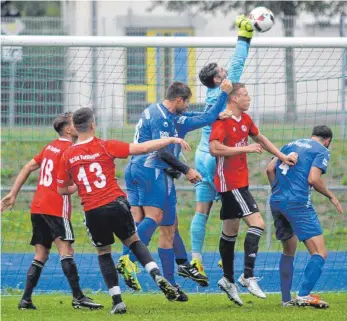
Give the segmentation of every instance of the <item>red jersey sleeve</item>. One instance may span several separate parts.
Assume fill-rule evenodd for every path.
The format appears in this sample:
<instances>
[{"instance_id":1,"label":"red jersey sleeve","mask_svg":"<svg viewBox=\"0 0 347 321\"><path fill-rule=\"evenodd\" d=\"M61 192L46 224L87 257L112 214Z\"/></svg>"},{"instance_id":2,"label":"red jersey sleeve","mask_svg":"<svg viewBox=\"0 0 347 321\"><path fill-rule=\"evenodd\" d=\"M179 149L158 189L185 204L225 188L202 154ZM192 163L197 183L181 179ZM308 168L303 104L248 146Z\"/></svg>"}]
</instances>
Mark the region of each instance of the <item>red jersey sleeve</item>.
<instances>
[{"instance_id":1,"label":"red jersey sleeve","mask_svg":"<svg viewBox=\"0 0 347 321\"><path fill-rule=\"evenodd\" d=\"M41 165L43 157L43 153L44 153L46 147L42 149L40 153L39 153L33 158L37 164Z\"/></svg>"},{"instance_id":2,"label":"red jersey sleeve","mask_svg":"<svg viewBox=\"0 0 347 321\"><path fill-rule=\"evenodd\" d=\"M259 130L251 118L252 117L248 117L250 118L251 125L250 126L249 133L251 136L255 136L259 135Z\"/></svg>"},{"instance_id":3,"label":"red jersey sleeve","mask_svg":"<svg viewBox=\"0 0 347 321\"><path fill-rule=\"evenodd\" d=\"M227 136L225 125L225 121L219 120L218 120L214 122L212 126L212 130L210 136L209 141L216 140L217 140L221 143L223 143L223 142Z\"/></svg>"},{"instance_id":4,"label":"red jersey sleeve","mask_svg":"<svg viewBox=\"0 0 347 321\"><path fill-rule=\"evenodd\" d=\"M129 143L116 140L108 140L104 142L104 148L106 149L107 153L116 158L122 158L124 159L129 157L130 144Z\"/></svg>"},{"instance_id":5,"label":"red jersey sleeve","mask_svg":"<svg viewBox=\"0 0 347 321\"><path fill-rule=\"evenodd\" d=\"M60 160L58 176L57 181L57 186L63 188L72 185L71 179L68 173L66 162L64 155L64 153Z\"/></svg>"}]
</instances>

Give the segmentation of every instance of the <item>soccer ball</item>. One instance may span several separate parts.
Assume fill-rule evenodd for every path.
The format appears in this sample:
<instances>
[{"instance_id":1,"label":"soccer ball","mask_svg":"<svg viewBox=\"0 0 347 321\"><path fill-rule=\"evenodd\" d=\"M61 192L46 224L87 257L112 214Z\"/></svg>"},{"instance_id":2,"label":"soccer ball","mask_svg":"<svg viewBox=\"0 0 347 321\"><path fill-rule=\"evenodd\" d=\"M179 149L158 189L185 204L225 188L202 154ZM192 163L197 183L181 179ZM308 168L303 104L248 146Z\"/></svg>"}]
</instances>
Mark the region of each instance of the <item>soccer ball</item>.
<instances>
[{"instance_id":1,"label":"soccer ball","mask_svg":"<svg viewBox=\"0 0 347 321\"><path fill-rule=\"evenodd\" d=\"M274 16L271 10L268 9L264 7L258 7L254 9L250 13L249 17L255 29L260 32L265 32L271 29L274 24Z\"/></svg>"}]
</instances>

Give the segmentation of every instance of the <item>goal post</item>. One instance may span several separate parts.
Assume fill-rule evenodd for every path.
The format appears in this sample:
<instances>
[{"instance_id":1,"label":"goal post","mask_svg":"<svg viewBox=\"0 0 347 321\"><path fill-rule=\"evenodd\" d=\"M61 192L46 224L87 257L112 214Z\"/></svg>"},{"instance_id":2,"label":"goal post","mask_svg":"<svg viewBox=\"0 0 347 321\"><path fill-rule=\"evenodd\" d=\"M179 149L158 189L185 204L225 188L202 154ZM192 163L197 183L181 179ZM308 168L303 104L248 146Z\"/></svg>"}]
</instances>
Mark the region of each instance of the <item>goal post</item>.
<instances>
[{"instance_id":1,"label":"goal post","mask_svg":"<svg viewBox=\"0 0 347 321\"><path fill-rule=\"evenodd\" d=\"M51 125L55 116L64 111L90 106L96 111L99 136L132 141L135 125L142 111L150 104L164 99L165 90L172 81L179 80L188 84L193 91L190 109L203 111L207 89L200 84L198 73L204 65L214 62L227 67L238 39L222 37L92 37L58 36L0 36L1 48L1 85L2 195L6 193L21 167L35 155L47 142L56 137ZM300 38L278 38L254 37L241 80L246 83L252 102L249 112L264 134L279 147L291 140L309 136L314 125L327 124L333 129L334 138L331 148L331 160L325 179L346 209L347 205L347 161L345 96L347 72L346 62L347 38L322 37ZM13 211L2 214L2 288L22 287L33 250L29 245L31 229L28 213L36 182L34 175L23 189ZM330 254L322 277L317 287L317 291L347 291L347 218L336 213L334 206L325 198L313 192L313 200L322 223ZM263 276L262 287L266 291L279 292L278 265L281 246L274 236L268 203L269 189L265 172L270 154L249 155L250 183L252 192L267 222L266 236L262 237L256 275ZM76 197L73 204L72 221L76 237L75 248L82 286L95 290L105 290L95 257L94 250L90 244L83 225L83 213ZM212 281L208 291L217 291L216 280L222 274L216 265L219 259L218 246L220 229L219 214L220 203L213 206L207 228L204 253L207 273ZM177 208L181 233L189 251L190 243L189 227L195 211L194 187L184 180L177 180L178 200ZM53 251L39 285L41 291L67 290L68 286L60 271L58 255ZM297 118L296 122L286 122L286 113L289 107L287 98L286 51L293 48L294 76ZM304 246L300 244L295 263L294 291L302 277L304 265L308 259ZM237 254L235 265L236 274L242 269L243 238L247 229L242 225L236 246ZM194 151L184 155L189 165L194 167L194 153L200 137L200 129L188 134L187 138ZM117 176L121 186L125 186L124 179L125 160L117 161ZM178 279L186 291L197 291L195 284ZM140 281L145 289L153 290L142 272ZM157 234L152 241L151 252L156 253ZM118 242L114 248L118 258L121 248Z\"/></svg>"}]
</instances>

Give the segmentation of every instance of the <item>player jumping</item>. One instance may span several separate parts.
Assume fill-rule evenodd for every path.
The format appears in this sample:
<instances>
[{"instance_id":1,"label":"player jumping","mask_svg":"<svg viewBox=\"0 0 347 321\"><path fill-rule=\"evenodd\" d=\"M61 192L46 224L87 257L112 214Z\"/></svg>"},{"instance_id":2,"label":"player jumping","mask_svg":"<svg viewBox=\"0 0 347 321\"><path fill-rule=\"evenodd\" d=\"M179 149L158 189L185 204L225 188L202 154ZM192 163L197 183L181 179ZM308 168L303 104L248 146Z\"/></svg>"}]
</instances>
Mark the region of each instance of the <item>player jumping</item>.
<instances>
[{"instance_id":1,"label":"player jumping","mask_svg":"<svg viewBox=\"0 0 347 321\"><path fill-rule=\"evenodd\" d=\"M205 236L207 220L214 200L219 198L213 181L216 169L216 158L210 155L209 143L209 139L211 131L211 124L203 128L200 142L195 155L195 164L196 168L203 178L202 181L196 184L196 209L194 217L192 221L190 230L192 246L192 265L196 267L205 276L202 260L202 253ZM243 15L237 17L235 23L238 28L238 39L233 56L227 69L219 66L215 63L210 63L200 70L199 77L203 85L207 87L205 110L208 110L216 102L217 98L221 91L220 86L225 77L233 82L231 83L236 83L240 80L248 53L251 39L253 35L253 27L250 21Z\"/></svg>"},{"instance_id":2,"label":"player jumping","mask_svg":"<svg viewBox=\"0 0 347 321\"><path fill-rule=\"evenodd\" d=\"M260 238L264 229L264 222L257 205L248 188L249 182L248 178L247 153L262 153L263 148L280 159L287 165L293 165L296 160L295 156L282 154L264 135L260 134L258 129L253 122L251 118L246 112L249 108L251 100L244 84L234 83L232 92L229 96L227 102L227 110L231 110L233 114L232 118L222 121L218 120L213 124L210 139L210 150L212 155L217 157L217 168L214 180L217 190L221 196L222 205L220 213L220 217L223 222L222 234L220 239L219 248L223 266L224 276L218 283L219 287L226 292L230 300L239 305L243 304L234 281L234 249L241 218L249 226L244 243L244 273L239 277L238 281L243 287L247 287L250 293L260 298L267 297L258 285L258 280L254 275L254 269ZM249 134L256 143L248 146L248 138Z\"/></svg>"},{"instance_id":3,"label":"player jumping","mask_svg":"<svg viewBox=\"0 0 347 321\"><path fill-rule=\"evenodd\" d=\"M339 213L343 214L343 209L337 198L326 186L321 177L326 171L330 157L329 146L332 140L333 134L330 128L324 125L314 126L311 139L300 139L286 145L280 150L284 153L298 153L298 162L296 166L290 167L275 157L267 167L267 175L272 188L270 203L275 226L277 239L281 241L283 246L283 253L280 260L280 274L282 298L282 306L312 306L318 308L328 308L329 304L311 293L322 272L327 255L322 229L317 214L311 203L311 187L321 194L327 197L337 209ZM297 238L304 243L309 252L311 257L305 268L303 281L296 299L292 300L290 292L292 284L294 266L293 265L297 244Z\"/></svg>"},{"instance_id":4,"label":"player jumping","mask_svg":"<svg viewBox=\"0 0 347 321\"><path fill-rule=\"evenodd\" d=\"M78 142L64 152L61 160L58 178L58 192L62 194L70 194L70 186L75 183L85 211L85 223L93 245L96 247L101 272L113 301L112 313L126 313L126 306L122 301L117 272L111 253L111 246L114 242L114 234L132 251L140 262L169 300L176 300L178 296L177 290L161 275L158 267L147 248L139 239L129 205L124 193L120 188L115 177L115 168L114 159L119 158L126 158L130 155L136 155L151 152L162 148L170 144L181 144L184 149L190 150L189 146L184 140L173 137L149 141L141 144L131 144L115 140L104 141L95 137L95 121L93 111L88 108L82 108L73 113L73 122L78 134Z\"/></svg>"},{"instance_id":5,"label":"player jumping","mask_svg":"<svg viewBox=\"0 0 347 321\"><path fill-rule=\"evenodd\" d=\"M72 145L72 141L77 140L77 133L72 123L72 113L65 113L60 115L54 120L53 125L55 131L59 134L59 138L54 140L44 147L40 153L24 166L15 181L9 194L2 199L1 204L1 212L14 206L18 194L21 188L28 178L30 174L40 168L40 173L36 191L31 206L31 218L33 233L30 244L35 246L35 255L32 264L28 270L26 284L22 298L19 303L18 308L22 310L31 309L37 309L32 300L32 293L38 282L43 268L48 259L52 243L56 244L60 257L61 264L63 272L69 282L73 296L72 305L75 309L84 307L92 309L99 309L103 307L84 295L79 284L79 277L76 265L73 256L74 251L71 245L74 241L74 232L70 221L71 217L71 205L70 196L66 195L62 196L57 192L57 179L60 161L63 152ZM76 186L73 185L68 188L72 192L76 191Z\"/></svg>"}]
</instances>

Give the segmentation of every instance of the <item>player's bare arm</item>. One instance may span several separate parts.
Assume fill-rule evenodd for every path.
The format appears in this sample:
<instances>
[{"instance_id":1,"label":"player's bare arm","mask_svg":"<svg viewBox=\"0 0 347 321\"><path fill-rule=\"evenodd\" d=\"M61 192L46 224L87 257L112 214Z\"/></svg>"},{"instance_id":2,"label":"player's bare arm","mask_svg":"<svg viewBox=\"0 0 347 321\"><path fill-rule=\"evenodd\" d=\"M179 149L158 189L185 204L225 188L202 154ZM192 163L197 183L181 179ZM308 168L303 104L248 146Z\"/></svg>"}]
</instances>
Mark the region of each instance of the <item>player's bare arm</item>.
<instances>
[{"instance_id":1,"label":"player's bare arm","mask_svg":"<svg viewBox=\"0 0 347 321\"><path fill-rule=\"evenodd\" d=\"M276 157L271 160L271 161L268 165L266 169L266 172L270 185L272 185L275 179L276 175L276 163L278 159Z\"/></svg>"},{"instance_id":2,"label":"player's bare arm","mask_svg":"<svg viewBox=\"0 0 347 321\"><path fill-rule=\"evenodd\" d=\"M288 165L292 166L296 164L298 158L294 155L286 155L281 152L267 137L261 134L256 135L258 136L251 136L254 141L259 144L267 151L275 156L281 161Z\"/></svg>"},{"instance_id":3,"label":"player's bare arm","mask_svg":"<svg viewBox=\"0 0 347 321\"><path fill-rule=\"evenodd\" d=\"M237 147L229 147L225 145L224 145L217 140L213 140L209 142L210 147L210 151L211 155L216 156L233 156L238 155L244 153L256 153L261 154L262 152L262 148L260 144L252 144L247 146Z\"/></svg>"},{"instance_id":4,"label":"player's bare arm","mask_svg":"<svg viewBox=\"0 0 347 321\"><path fill-rule=\"evenodd\" d=\"M339 213L343 214L345 212L344 211L341 205L336 197L326 186L324 182L321 177L322 173L321 169L317 167L312 167L309 174L308 181L311 186L318 192L323 195L327 197L331 202L335 206Z\"/></svg>"},{"instance_id":5,"label":"player's bare arm","mask_svg":"<svg viewBox=\"0 0 347 321\"><path fill-rule=\"evenodd\" d=\"M17 177L12 187L10 192L1 200L1 210L2 212L6 210L7 208L11 209L14 206L18 193L23 185L26 181L32 172L40 168L40 165L33 159L25 165L20 172Z\"/></svg>"},{"instance_id":6,"label":"player's bare arm","mask_svg":"<svg viewBox=\"0 0 347 321\"><path fill-rule=\"evenodd\" d=\"M134 144L132 143L130 144L129 153L131 155L145 154L153 151L161 149L171 144L179 144L181 145L183 150L187 151L191 151L191 149L188 143L183 140L184 139L173 137L169 137L171 138L165 138L149 141L142 143Z\"/></svg>"}]
</instances>

